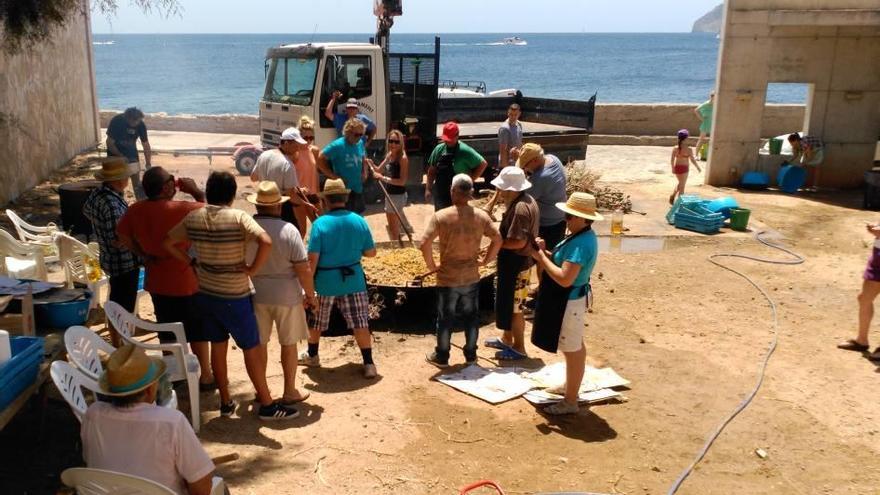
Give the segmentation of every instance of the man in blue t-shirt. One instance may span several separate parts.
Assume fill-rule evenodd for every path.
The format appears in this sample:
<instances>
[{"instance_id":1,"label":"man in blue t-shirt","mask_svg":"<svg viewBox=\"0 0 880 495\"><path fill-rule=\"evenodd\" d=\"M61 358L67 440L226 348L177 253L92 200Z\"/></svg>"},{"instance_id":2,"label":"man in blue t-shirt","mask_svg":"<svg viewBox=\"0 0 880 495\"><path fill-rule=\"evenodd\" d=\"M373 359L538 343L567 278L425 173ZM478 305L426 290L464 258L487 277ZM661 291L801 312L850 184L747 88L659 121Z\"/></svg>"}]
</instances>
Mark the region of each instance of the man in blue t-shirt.
<instances>
[{"instance_id":1,"label":"man in blue t-shirt","mask_svg":"<svg viewBox=\"0 0 880 495\"><path fill-rule=\"evenodd\" d=\"M366 158L366 149L362 138L365 133L366 127L364 123L357 119L351 119L344 125L344 136L336 139L326 146L319 154L317 164L319 171L330 179L340 178L351 193L347 194L348 202L345 208L359 214L365 210L363 195L363 185L367 178L367 173L372 170L370 160Z\"/></svg>"},{"instance_id":2,"label":"man in blue t-shirt","mask_svg":"<svg viewBox=\"0 0 880 495\"><path fill-rule=\"evenodd\" d=\"M331 310L335 304L339 308L361 351L364 364L364 377L375 378L378 372L372 358L371 337L369 329L369 304L365 277L361 263L362 256L372 257L376 255L375 245L368 224L361 216L347 210L346 205L350 191L341 179L327 179L321 194L324 200L326 213L318 218L313 224L309 239L308 256L312 271L315 275L315 289L318 295L318 307L308 314L309 324L308 351L300 355L300 364L307 366L319 366L318 346L320 334L328 328Z\"/></svg>"},{"instance_id":3,"label":"man in blue t-shirt","mask_svg":"<svg viewBox=\"0 0 880 495\"><path fill-rule=\"evenodd\" d=\"M364 139L366 147L372 142L377 130L375 123L366 115L360 112L357 98L349 98L342 109L338 112L334 109L342 95L341 91L334 91L331 99L325 109L325 117L332 121L337 131L338 136L342 137L345 123L352 118L356 118L360 120L365 124L366 128Z\"/></svg>"},{"instance_id":4,"label":"man in blue t-shirt","mask_svg":"<svg viewBox=\"0 0 880 495\"><path fill-rule=\"evenodd\" d=\"M136 141L140 138L144 153L145 166L148 170L151 166L151 149L147 135L147 129L143 121L144 115L142 111L135 107L130 107L121 114L114 116L110 121L106 129L107 138L106 143L108 155L125 157L129 163L138 163L138 173L131 176L133 190L138 201L146 198L140 179L138 150Z\"/></svg>"}]
</instances>

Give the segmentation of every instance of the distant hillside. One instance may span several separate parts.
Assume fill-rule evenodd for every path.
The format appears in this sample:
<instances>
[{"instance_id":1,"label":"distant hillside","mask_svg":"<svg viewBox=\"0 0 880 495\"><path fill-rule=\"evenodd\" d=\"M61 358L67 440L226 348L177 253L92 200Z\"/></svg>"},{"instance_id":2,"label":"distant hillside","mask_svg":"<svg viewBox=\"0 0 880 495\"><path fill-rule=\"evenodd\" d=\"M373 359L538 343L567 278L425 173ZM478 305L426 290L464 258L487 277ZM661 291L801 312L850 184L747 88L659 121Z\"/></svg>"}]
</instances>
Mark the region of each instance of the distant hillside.
<instances>
[{"instance_id":1,"label":"distant hillside","mask_svg":"<svg viewBox=\"0 0 880 495\"><path fill-rule=\"evenodd\" d=\"M695 21L693 25L692 32L716 33L720 33L723 13L723 4L720 4L711 11L706 14Z\"/></svg>"}]
</instances>

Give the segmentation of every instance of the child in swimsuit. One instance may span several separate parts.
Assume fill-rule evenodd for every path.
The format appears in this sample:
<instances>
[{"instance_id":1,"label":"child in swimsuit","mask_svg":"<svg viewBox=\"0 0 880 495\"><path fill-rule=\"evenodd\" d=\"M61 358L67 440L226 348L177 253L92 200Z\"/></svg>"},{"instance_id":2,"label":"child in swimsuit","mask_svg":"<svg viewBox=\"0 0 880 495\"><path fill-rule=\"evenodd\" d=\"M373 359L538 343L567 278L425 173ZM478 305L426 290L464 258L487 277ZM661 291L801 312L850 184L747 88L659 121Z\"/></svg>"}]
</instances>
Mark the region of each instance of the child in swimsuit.
<instances>
[{"instance_id":1,"label":"child in swimsuit","mask_svg":"<svg viewBox=\"0 0 880 495\"><path fill-rule=\"evenodd\" d=\"M689 164L692 163L701 173L701 170L695 159L693 150L684 143L689 138L689 133L686 129L682 129L677 132L678 140L678 145L672 149L671 162L672 171L678 181L673 192L669 198L669 203L674 204L676 196L683 195L689 171Z\"/></svg>"}]
</instances>

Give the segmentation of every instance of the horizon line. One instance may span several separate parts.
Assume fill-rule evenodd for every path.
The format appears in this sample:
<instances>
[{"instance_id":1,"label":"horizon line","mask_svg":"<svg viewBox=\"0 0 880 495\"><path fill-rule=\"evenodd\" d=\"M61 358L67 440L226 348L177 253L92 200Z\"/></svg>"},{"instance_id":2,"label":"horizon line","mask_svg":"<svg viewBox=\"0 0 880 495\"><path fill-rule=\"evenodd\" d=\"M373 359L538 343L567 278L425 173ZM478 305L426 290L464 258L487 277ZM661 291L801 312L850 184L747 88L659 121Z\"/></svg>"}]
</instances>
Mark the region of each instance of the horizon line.
<instances>
[{"instance_id":1,"label":"horizon line","mask_svg":"<svg viewBox=\"0 0 880 495\"><path fill-rule=\"evenodd\" d=\"M372 32L329 32L323 33L301 32L101 32L93 31L93 35L99 34L104 35L174 35L181 34L194 35L205 34L215 35L220 34L227 35L231 34L242 35L362 35L376 35ZM709 32L679 31L593 31L551 32L525 31L518 31L517 34L558 34L562 35L583 34L718 34ZM513 33L511 31L485 32L463 32L451 31L449 32L400 32L395 34L443 35L446 34L471 34L475 35L484 34L500 35Z\"/></svg>"}]
</instances>

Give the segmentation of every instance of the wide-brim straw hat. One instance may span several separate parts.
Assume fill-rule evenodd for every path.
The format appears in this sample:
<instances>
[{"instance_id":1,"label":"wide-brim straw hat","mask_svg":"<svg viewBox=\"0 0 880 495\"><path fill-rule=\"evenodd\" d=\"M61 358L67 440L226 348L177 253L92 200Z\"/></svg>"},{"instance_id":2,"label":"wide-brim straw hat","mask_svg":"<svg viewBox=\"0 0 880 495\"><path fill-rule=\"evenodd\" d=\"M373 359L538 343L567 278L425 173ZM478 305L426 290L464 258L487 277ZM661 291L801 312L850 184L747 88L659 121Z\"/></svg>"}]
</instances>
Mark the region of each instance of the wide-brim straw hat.
<instances>
[{"instance_id":1,"label":"wide-brim straw hat","mask_svg":"<svg viewBox=\"0 0 880 495\"><path fill-rule=\"evenodd\" d=\"M597 212L597 202L595 197L591 194L583 192L574 192L566 202L559 202L555 204L556 207L566 213L586 219L596 221L600 221L605 218Z\"/></svg>"},{"instance_id":2,"label":"wide-brim straw hat","mask_svg":"<svg viewBox=\"0 0 880 495\"><path fill-rule=\"evenodd\" d=\"M139 172L136 164L130 164L126 158L122 157L108 157L100 159L101 169L95 172L94 175L99 181L106 182L110 182L124 179L133 175Z\"/></svg>"},{"instance_id":3,"label":"wide-brim straw hat","mask_svg":"<svg viewBox=\"0 0 880 495\"><path fill-rule=\"evenodd\" d=\"M536 143L525 143L520 149L520 155L516 162L516 167L522 168L527 164L539 157L544 158L544 151L542 147Z\"/></svg>"},{"instance_id":4,"label":"wide-brim straw hat","mask_svg":"<svg viewBox=\"0 0 880 495\"><path fill-rule=\"evenodd\" d=\"M129 396L142 391L161 378L166 372L166 365L162 359L149 357L142 348L126 343L111 354L106 369L99 378L100 394L114 396Z\"/></svg>"},{"instance_id":5,"label":"wide-brim straw hat","mask_svg":"<svg viewBox=\"0 0 880 495\"><path fill-rule=\"evenodd\" d=\"M257 192L249 194L246 198L247 201L258 206L270 206L279 205L289 200L291 197L282 195L277 185L274 181L260 181L257 186Z\"/></svg>"},{"instance_id":6,"label":"wide-brim straw hat","mask_svg":"<svg viewBox=\"0 0 880 495\"><path fill-rule=\"evenodd\" d=\"M507 166L502 169L496 178L491 181L491 184L501 191L508 191L521 192L531 188L532 184L527 179L524 172L521 168L514 166Z\"/></svg>"},{"instance_id":7,"label":"wide-brim straw hat","mask_svg":"<svg viewBox=\"0 0 880 495\"><path fill-rule=\"evenodd\" d=\"M341 179L329 179L324 183L323 191L319 194L323 197L330 195L337 195L348 194L352 191L345 187L345 182Z\"/></svg>"}]
</instances>

